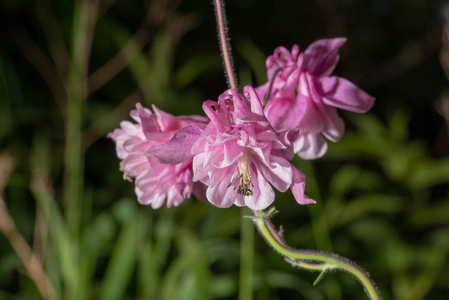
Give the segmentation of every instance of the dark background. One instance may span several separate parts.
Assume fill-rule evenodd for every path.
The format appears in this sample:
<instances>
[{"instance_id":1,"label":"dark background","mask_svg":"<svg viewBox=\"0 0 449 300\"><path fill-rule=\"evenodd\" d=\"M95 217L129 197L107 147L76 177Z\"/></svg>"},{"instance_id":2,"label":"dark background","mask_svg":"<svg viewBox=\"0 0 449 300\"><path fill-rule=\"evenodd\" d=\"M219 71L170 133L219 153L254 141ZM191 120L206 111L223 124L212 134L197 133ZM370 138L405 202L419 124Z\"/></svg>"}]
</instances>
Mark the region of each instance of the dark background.
<instances>
[{"instance_id":1,"label":"dark background","mask_svg":"<svg viewBox=\"0 0 449 300\"><path fill-rule=\"evenodd\" d=\"M137 101L148 107L153 104L173 114L202 114L201 102L215 98L227 88L220 57L213 7L209 1L132 1L110 0L62 1L43 0L27 1L0 0L0 161L15 163L9 178L6 163L0 164L0 180L4 202L1 225L0 246L0 299L40 299L40 295L19 258L26 247L12 248L16 232L21 235L43 266L59 299L256 299L365 299L364 291L354 278L343 272L331 272L315 287L311 286L317 274L293 268L264 243L248 220L241 217L251 213L241 208L219 209L194 200L187 200L178 208L154 210L137 204L132 184L121 179L114 143L104 136L126 119ZM317 161L293 161L307 176L307 194L318 201L315 206L298 206L289 193L278 195L275 204L280 213L272 220L276 226L282 224L286 241L295 248L315 249L337 253L356 262L370 273L385 299L446 299L449 292L449 189L449 91L448 87L449 55L447 20L449 7L446 1L404 0L366 0L268 1L242 0L227 2L228 25L237 73L241 84L263 85L266 79L265 59L277 47L299 44L302 50L317 39L345 36L349 41L340 49L340 62L333 74L350 80L376 98L375 107L366 115L342 112L347 128L342 142L330 145L327 155ZM8 220L15 223L15 235L7 230Z\"/></svg>"}]
</instances>

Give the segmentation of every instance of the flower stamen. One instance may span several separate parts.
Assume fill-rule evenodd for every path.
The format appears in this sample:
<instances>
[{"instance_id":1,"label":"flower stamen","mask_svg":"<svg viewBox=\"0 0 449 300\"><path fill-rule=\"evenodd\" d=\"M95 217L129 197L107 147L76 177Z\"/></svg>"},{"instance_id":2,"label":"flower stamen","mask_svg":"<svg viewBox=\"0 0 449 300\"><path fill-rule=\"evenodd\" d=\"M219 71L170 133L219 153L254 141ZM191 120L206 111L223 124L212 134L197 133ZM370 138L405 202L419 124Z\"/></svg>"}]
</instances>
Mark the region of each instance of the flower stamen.
<instances>
[{"instance_id":1,"label":"flower stamen","mask_svg":"<svg viewBox=\"0 0 449 300\"><path fill-rule=\"evenodd\" d=\"M238 165L240 174L238 178L239 182L239 187L238 185L237 193L238 193L245 196L252 196L253 192L252 187L255 187L254 186L251 181L250 166L250 161L251 163L250 157L248 153L244 151L244 152L243 156L239 159Z\"/></svg>"},{"instance_id":2,"label":"flower stamen","mask_svg":"<svg viewBox=\"0 0 449 300\"><path fill-rule=\"evenodd\" d=\"M123 171L123 180L130 182L134 182L133 181L132 177L125 172L123 168L123 162L120 162L120 166L119 169L122 173Z\"/></svg>"}]
</instances>

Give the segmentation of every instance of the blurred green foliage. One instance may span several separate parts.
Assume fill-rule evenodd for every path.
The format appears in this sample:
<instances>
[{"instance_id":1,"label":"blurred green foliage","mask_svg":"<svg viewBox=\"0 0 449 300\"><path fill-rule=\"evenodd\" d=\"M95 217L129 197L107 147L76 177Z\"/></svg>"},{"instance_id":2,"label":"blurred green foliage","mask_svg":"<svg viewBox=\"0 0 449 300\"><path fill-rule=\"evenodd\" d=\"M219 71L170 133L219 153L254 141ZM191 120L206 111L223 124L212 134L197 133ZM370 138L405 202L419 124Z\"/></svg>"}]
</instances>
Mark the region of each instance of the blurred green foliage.
<instances>
[{"instance_id":1,"label":"blurred green foliage","mask_svg":"<svg viewBox=\"0 0 449 300\"><path fill-rule=\"evenodd\" d=\"M317 287L311 286L316 275L293 269L268 247L256 233L250 221L241 217L251 212L240 208L219 209L190 199L177 208L154 210L137 204L131 183L122 180L113 143L104 136L118 126L138 101L147 106L154 104L174 114L201 114L201 101L215 98L226 88L216 39L213 9L209 2L164 0L142 1L103 0L67 1L46 0L22 1L2 0L0 4L0 18L5 24L0 30L0 154L11 153L16 165L2 193L9 212L18 230L44 266L58 299L307 299L316 300L366 299L363 289L348 274L328 274ZM348 36L336 73L351 80L377 98L375 108L366 115L342 114L348 129L341 143L331 144L327 156L316 161L294 161L307 175L307 193L319 203L310 207L297 206L289 193L277 195L276 206L281 213L272 221L283 226L285 239L292 246L330 251L353 260L370 272L385 299L446 299L449 292L449 155L447 83L437 55L444 63L444 2L394 0L338 1L264 1L247 0L227 2L230 34L241 85L263 83L265 76L264 60L277 46L298 43L303 49L314 40L325 37ZM0 235L0 299L40 299L38 289L29 278L7 235Z\"/></svg>"}]
</instances>

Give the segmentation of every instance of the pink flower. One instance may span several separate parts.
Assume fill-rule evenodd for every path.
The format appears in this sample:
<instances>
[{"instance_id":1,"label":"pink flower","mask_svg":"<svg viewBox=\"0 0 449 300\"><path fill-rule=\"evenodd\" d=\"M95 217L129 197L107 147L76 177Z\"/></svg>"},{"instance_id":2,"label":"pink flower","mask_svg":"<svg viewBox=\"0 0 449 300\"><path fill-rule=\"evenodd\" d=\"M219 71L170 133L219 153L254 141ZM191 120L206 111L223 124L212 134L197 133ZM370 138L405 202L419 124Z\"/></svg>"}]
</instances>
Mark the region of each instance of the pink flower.
<instances>
[{"instance_id":1,"label":"pink flower","mask_svg":"<svg viewBox=\"0 0 449 300\"><path fill-rule=\"evenodd\" d=\"M203 103L203 109L211 121L194 144L191 151L194 156L193 163L194 176L193 180L203 182L207 187L206 197L209 202L219 207L228 207L234 204L240 206L247 206L254 210L266 209L274 200L275 196L271 185L283 193L290 188L297 202L301 204L315 203L304 194L305 178L303 174L288 162L286 155L289 156L289 147L292 139L296 139L297 131L284 132L280 134L276 133L263 114L263 109L255 90L248 86L244 88L245 97L232 88L219 96L218 102L210 100Z\"/></svg>"},{"instance_id":2,"label":"pink flower","mask_svg":"<svg viewBox=\"0 0 449 300\"><path fill-rule=\"evenodd\" d=\"M192 137L198 137L208 122L207 118L199 116L183 116L177 117L160 110L153 106L154 114L148 109L137 104L135 109L130 114L137 124L127 121L120 122L121 127L108 134L116 143L117 156L122 160L121 165L126 179L135 178L135 191L141 204L150 204L154 208L160 208L167 198L167 207L177 206L193 194L198 198L204 198L204 188L202 184L193 182L192 155L183 157L183 162L175 165L166 165L158 162L156 158L146 152L157 149L159 145L169 142L176 135L182 135L186 132ZM190 146L194 143L193 139Z\"/></svg>"},{"instance_id":3,"label":"pink flower","mask_svg":"<svg viewBox=\"0 0 449 300\"><path fill-rule=\"evenodd\" d=\"M273 55L267 58L268 77L272 85L271 91L269 95L270 82L256 89L260 97L266 97L268 101L264 110L266 116L276 131L287 131L297 127L300 131L298 137L294 142L294 152L304 159L313 159L323 156L327 149L325 138L336 143L342 136L344 131L344 121L338 116L337 108L360 113L368 111L374 105L374 98L369 95L347 80L336 76L330 76L339 60L338 50L346 42L345 38L319 40L311 44L304 53L300 53L298 45L294 45L291 52L283 47L276 48Z\"/></svg>"}]
</instances>

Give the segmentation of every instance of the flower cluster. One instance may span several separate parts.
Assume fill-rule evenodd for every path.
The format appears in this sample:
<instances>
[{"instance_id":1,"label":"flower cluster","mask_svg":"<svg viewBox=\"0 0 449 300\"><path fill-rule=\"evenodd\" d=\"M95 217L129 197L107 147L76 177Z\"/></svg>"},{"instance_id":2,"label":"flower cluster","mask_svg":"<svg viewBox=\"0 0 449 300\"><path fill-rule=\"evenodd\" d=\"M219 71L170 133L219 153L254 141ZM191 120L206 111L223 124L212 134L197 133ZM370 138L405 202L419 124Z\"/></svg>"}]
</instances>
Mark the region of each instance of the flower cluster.
<instances>
[{"instance_id":1,"label":"flower cluster","mask_svg":"<svg viewBox=\"0 0 449 300\"><path fill-rule=\"evenodd\" d=\"M344 130L343 120L338 116L337 108L360 113L368 111L374 105L374 98L364 92L346 79L336 76L330 76L339 60L338 50L346 42L345 38L318 40L310 45L304 52L300 53L298 45L294 45L291 52L282 46L275 49L274 54L268 57L266 64L268 71L269 82L256 89L259 95L267 100L265 110L265 114L271 125L278 131L290 130L296 127L301 131L294 145L294 150L302 159L314 159L323 156L328 148L324 137L336 143L342 137Z\"/></svg>"},{"instance_id":2,"label":"flower cluster","mask_svg":"<svg viewBox=\"0 0 449 300\"><path fill-rule=\"evenodd\" d=\"M341 138L344 130L344 123L338 115L336 108L363 113L372 107L374 99L345 79L330 75L338 62L338 50L346 40L342 38L318 40L308 47L304 53L300 53L298 45L293 46L292 52L280 46L267 60L268 82L257 88L246 86L242 94L234 89L229 89L219 96L217 101L208 100L203 103L203 109L207 117L195 116L174 116L153 107L154 113L138 104L131 114L137 124L125 121L121 123L121 127L108 135L116 142L118 156L122 161L122 168L126 178L136 177L135 191L141 204L151 204L153 208L159 208L167 199L167 206L178 205L193 194L198 198L219 207L228 207L232 205L247 206L254 210L264 209L273 203L275 197L273 187L282 192L290 189L298 204L307 204L316 202L304 195L305 185L305 175L289 162L296 154L305 159L320 158L327 150L326 138L334 142Z\"/></svg>"}]
</instances>

